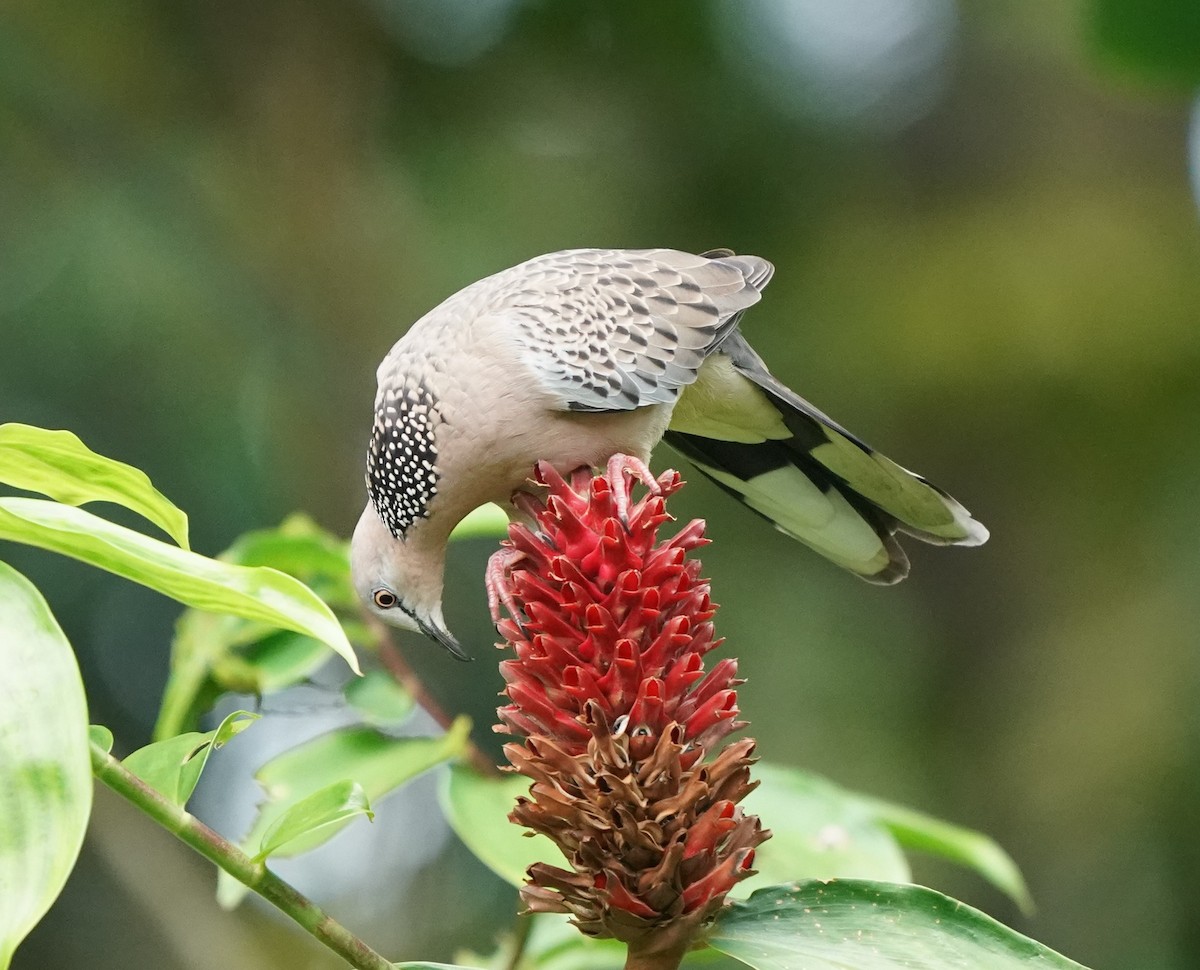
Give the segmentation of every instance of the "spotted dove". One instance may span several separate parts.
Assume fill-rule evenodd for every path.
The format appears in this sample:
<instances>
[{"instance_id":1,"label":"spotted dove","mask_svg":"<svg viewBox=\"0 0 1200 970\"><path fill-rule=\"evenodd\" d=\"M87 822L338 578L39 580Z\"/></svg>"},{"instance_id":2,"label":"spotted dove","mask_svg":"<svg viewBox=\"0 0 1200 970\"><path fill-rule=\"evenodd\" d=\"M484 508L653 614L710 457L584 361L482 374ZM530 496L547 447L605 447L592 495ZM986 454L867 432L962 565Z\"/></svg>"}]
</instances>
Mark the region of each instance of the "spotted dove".
<instances>
[{"instance_id":1,"label":"spotted dove","mask_svg":"<svg viewBox=\"0 0 1200 970\"><path fill-rule=\"evenodd\" d=\"M979 545L988 531L947 493L881 455L775 379L737 329L742 313L758 301L774 270L765 259L719 250L699 255L659 248L653 250L571 250L540 256L468 286L426 314L394 346L380 365L366 476L369 499L352 537L352 572L357 591L372 611L394 626L426 633L459 657L466 656L445 625L441 606L445 549L451 530L468 512L490 501L518 514L535 462L545 459L565 475L583 466L632 474L654 485L645 463L663 437L717 485L791 536L871 583L891 584L907 576L909 563L895 533L937 544Z\"/></svg>"}]
</instances>

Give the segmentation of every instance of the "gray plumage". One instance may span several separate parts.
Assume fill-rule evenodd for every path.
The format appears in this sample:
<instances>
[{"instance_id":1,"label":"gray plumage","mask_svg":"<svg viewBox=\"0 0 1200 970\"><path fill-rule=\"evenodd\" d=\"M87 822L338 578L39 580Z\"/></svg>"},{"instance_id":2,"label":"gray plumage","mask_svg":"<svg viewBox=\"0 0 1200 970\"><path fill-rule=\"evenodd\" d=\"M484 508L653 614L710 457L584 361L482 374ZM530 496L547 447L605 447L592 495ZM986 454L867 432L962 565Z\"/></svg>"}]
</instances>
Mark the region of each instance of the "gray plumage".
<instances>
[{"instance_id":1,"label":"gray plumage","mask_svg":"<svg viewBox=\"0 0 1200 970\"><path fill-rule=\"evenodd\" d=\"M567 473L580 466L599 467L620 452L644 463L663 435L706 475L779 528L871 582L894 583L908 573L908 561L894 535L899 531L933 543L973 545L986 541L987 531L944 492L874 451L776 380L737 330L740 315L759 300L774 270L766 260L719 250L701 256L670 250L573 250L541 256L473 284L445 301L412 326L381 363L367 466L368 502L354 535L352 559L357 590L380 616L397 626L424 631L458 653L441 614L442 571L448 534L467 512L489 500L507 507L540 459Z\"/></svg>"}]
</instances>

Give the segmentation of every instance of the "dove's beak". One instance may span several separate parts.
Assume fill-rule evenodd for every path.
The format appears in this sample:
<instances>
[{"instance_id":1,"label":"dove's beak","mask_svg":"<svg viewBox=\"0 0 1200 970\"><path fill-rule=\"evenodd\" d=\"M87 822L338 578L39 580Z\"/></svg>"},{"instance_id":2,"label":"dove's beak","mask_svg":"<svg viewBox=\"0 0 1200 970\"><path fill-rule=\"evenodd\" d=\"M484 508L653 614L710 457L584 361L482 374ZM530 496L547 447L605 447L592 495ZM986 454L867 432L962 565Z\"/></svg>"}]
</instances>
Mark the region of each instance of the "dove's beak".
<instances>
[{"instance_id":1,"label":"dove's beak","mask_svg":"<svg viewBox=\"0 0 1200 970\"><path fill-rule=\"evenodd\" d=\"M472 661L472 657L466 653L455 637L448 631L436 625L417 619L418 625L423 633L436 641L458 660L463 661Z\"/></svg>"}]
</instances>

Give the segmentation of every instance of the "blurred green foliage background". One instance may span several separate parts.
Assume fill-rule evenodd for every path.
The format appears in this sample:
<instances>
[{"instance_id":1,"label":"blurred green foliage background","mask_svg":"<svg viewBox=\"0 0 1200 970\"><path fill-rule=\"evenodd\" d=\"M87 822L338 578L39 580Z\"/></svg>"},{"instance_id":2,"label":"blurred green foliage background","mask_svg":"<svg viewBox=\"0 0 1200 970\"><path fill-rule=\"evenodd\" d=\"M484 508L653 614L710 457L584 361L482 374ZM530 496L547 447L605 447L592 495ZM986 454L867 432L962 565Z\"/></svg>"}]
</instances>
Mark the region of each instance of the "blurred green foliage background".
<instances>
[{"instance_id":1,"label":"blurred green foliage background","mask_svg":"<svg viewBox=\"0 0 1200 970\"><path fill-rule=\"evenodd\" d=\"M993 530L982 550L913 550L914 576L896 589L869 588L778 535L695 476L674 511L710 520L706 557L724 633L748 680L741 701L765 756L990 832L1017 857L1040 908L1030 920L968 873L917 860L917 876L1092 966L1172 970L1200 965L1200 595L1199 513L1200 229L1188 185L1188 85L1200 84L1200 35L1194 2L897 0L579 0L265 0L261 3L11 0L0 5L0 418L75 430L91 447L142 467L192 518L194 547L209 554L298 508L347 535L363 503L362 463L377 362L411 321L464 284L538 253L578 246L731 247L771 258L779 272L744 330L779 376L887 454L951 490ZM62 900L17 956L16 967L330 967L331 959L260 909L216 910L211 868L101 791L87 848ZM382 804L376 826L340 836L331 853L279 867L394 959L447 957L458 942L485 948L514 901L447 836L424 787ZM2 554L40 584L80 654L95 719L114 726L122 752L146 741L165 674L175 608L152 593L35 551L5 547ZM455 551L447 612L480 661L461 666L422 641L406 642L436 691L474 712L484 734L498 685L480 579L487 543ZM236 837L256 796L248 773L269 749L346 717L319 687L284 706L215 759L230 766L201 807Z\"/></svg>"}]
</instances>

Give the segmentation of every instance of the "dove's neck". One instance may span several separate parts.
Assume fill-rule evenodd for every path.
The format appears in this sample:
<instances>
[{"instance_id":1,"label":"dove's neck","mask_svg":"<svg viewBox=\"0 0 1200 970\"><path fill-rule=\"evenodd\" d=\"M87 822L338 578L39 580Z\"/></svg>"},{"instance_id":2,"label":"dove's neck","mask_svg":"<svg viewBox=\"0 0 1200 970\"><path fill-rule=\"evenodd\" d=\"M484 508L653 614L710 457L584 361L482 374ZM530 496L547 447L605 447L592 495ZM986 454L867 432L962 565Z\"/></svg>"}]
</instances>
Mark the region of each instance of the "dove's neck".
<instances>
[{"instance_id":1,"label":"dove's neck","mask_svg":"<svg viewBox=\"0 0 1200 970\"><path fill-rule=\"evenodd\" d=\"M406 609L424 621L442 625L442 600L445 551L448 534L438 521L416 520L401 538L394 537L380 518L371 504L367 503L355 531L351 547L352 574L357 591L362 598L369 600L377 588L386 587L397 595Z\"/></svg>"},{"instance_id":2,"label":"dove's neck","mask_svg":"<svg viewBox=\"0 0 1200 970\"><path fill-rule=\"evenodd\" d=\"M439 522L418 519L407 531L403 539L391 542L391 557L396 579L396 589L408 606L422 618L440 626L444 625L442 606L446 552L449 535Z\"/></svg>"}]
</instances>

